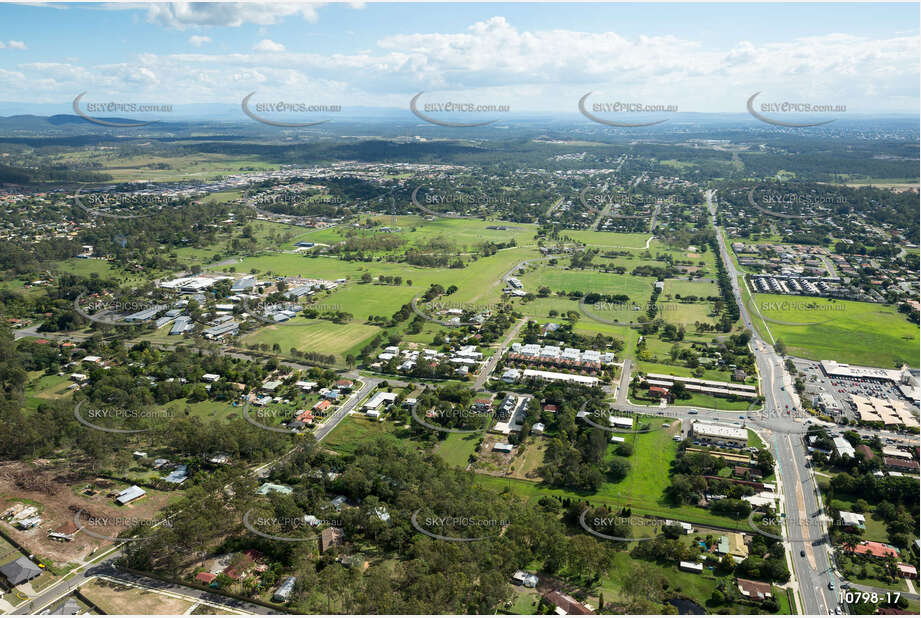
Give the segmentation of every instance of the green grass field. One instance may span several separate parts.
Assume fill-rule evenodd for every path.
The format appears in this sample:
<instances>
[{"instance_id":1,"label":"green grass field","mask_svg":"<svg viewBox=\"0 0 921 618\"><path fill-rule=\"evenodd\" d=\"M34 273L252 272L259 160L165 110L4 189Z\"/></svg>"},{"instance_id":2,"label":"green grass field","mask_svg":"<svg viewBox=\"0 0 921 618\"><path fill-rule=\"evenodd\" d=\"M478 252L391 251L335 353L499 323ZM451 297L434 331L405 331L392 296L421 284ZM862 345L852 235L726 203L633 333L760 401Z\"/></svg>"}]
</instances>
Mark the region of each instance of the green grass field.
<instances>
[{"instance_id":1,"label":"green grass field","mask_svg":"<svg viewBox=\"0 0 921 618\"><path fill-rule=\"evenodd\" d=\"M551 495L619 507L629 506L635 515L650 515L667 518L676 518L695 523L741 528L748 524L713 514L702 508L688 505L672 506L665 501L664 492L670 483L670 465L678 448L669 431L661 430L636 435L633 454L630 459L631 469L627 476L617 483L605 482L597 493L593 494L561 488L554 488L526 480L480 475L477 480L477 484L500 491L507 487L525 499L538 499L542 496ZM653 426L663 423L665 419L652 419ZM632 440L632 434L614 434ZM609 450L609 456L613 455L613 444Z\"/></svg>"},{"instance_id":2,"label":"green grass field","mask_svg":"<svg viewBox=\"0 0 921 618\"><path fill-rule=\"evenodd\" d=\"M663 295L668 295L685 297L690 296L706 297L713 296L719 296L719 291L716 283L704 281L691 281L679 279L666 279Z\"/></svg>"},{"instance_id":3,"label":"green grass field","mask_svg":"<svg viewBox=\"0 0 921 618\"><path fill-rule=\"evenodd\" d=\"M468 462L469 456L474 453L475 448L480 441L482 437L480 433L474 434L464 434L450 433L446 439L439 443L436 453L448 464L455 467L465 467Z\"/></svg>"},{"instance_id":4,"label":"green grass field","mask_svg":"<svg viewBox=\"0 0 921 618\"><path fill-rule=\"evenodd\" d=\"M604 294L624 294L641 302L646 302L651 294L653 282L653 278L643 278L591 270L570 270L562 266L539 265L532 271L526 273L521 278L526 290L534 291L543 286L549 287L553 292L563 290L567 291L598 292Z\"/></svg>"},{"instance_id":5,"label":"green grass field","mask_svg":"<svg viewBox=\"0 0 921 618\"><path fill-rule=\"evenodd\" d=\"M753 302L767 321L756 321L756 327L767 330L768 341L782 340L789 354L813 360L833 359L840 362L891 368L906 363L913 367L918 365L919 329L894 309L880 304L778 295L756 294ZM779 324L770 320L798 323L821 323L801 326Z\"/></svg>"},{"instance_id":6,"label":"green grass field","mask_svg":"<svg viewBox=\"0 0 921 618\"><path fill-rule=\"evenodd\" d=\"M565 230L563 235L568 237L577 242L584 243L589 246L642 249L643 249L651 235L647 233L637 233L633 234L627 233L600 232L585 230Z\"/></svg>"},{"instance_id":7,"label":"green grass field","mask_svg":"<svg viewBox=\"0 0 921 618\"><path fill-rule=\"evenodd\" d=\"M290 348L294 347L301 351L336 355L338 361L370 339L381 329L377 327L355 322L344 324L336 324L330 321L297 317L282 324L264 326L242 338L243 344L266 344L270 346L278 344L283 352L287 353Z\"/></svg>"},{"instance_id":8,"label":"green grass field","mask_svg":"<svg viewBox=\"0 0 921 618\"><path fill-rule=\"evenodd\" d=\"M29 410L35 411L41 403L47 403L54 400L61 399L69 397L71 392L67 388L71 383L67 377L55 375L46 375L40 372L30 372L30 381L26 384L25 393L26 396L25 407Z\"/></svg>"}]
</instances>

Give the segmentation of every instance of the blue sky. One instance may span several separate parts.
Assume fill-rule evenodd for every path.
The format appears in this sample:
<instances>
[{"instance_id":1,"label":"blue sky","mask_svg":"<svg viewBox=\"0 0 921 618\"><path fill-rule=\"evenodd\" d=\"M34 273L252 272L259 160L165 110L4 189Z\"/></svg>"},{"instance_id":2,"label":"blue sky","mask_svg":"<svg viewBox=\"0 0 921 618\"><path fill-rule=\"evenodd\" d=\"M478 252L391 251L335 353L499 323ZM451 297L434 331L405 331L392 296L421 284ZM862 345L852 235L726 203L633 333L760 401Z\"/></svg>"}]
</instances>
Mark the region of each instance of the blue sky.
<instances>
[{"instance_id":1,"label":"blue sky","mask_svg":"<svg viewBox=\"0 0 921 618\"><path fill-rule=\"evenodd\" d=\"M409 98L420 90L437 99L508 105L515 111L574 111L577 99L590 90L600 100L675 105L682 111L713 112L744 111L745 100L756 90L767 100L845 105L855 113L919 111L919 6L915 4L646 4L335 4L267 5L236 3L196 5L175 3L150 5L76 4L44 6L0 5L0 101L67 104L83 90L93 99L153 103L233 103L255 90L260 98L348 106L406 107Z\"/></svg>"}]
</instances>

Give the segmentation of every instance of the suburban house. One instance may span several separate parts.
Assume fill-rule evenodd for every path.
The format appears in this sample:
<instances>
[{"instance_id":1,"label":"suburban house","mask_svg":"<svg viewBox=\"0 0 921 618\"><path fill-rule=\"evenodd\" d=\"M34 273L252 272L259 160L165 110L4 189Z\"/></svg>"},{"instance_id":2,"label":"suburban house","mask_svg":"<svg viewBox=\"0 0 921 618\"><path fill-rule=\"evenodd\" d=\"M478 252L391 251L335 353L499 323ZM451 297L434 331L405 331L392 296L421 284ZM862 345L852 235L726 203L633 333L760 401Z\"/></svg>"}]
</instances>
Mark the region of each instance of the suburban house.
<instances>
[{"instance_id":1,"label":"suburban house","mask_svg":"<svg viewBox=\"0 0 921 618\"><path fill-rule=\"evenodd\" d=\"M328 527L321 531L320 542L320 550L322 554L334 547L342 545L344 538L344 532L342 528L334 527Z\"/></svg>"},{"instance_id":2,"label":"suburban house","mask_svg":"<svg viewBox=\"0 0 921 618\"><path fill-rule=\"evenodd\" d=\"M270 493L275 492L283 494L291 494L293 490L288 486L266 482L264 483L258 488L256 493L262 495L267 495Z\"/></svg>"},{"instance_id":3,"label":"suburban house","mask_svg":"<svg viewBox=\"0 0 921 618\"><path fill-rule=\"evenodd\" d=\"M703 572L703 563L695 563L683 561L680 561L678 566L680 570L700 574Z\"/></svg>"},{"instance_id":4,"label":"suburban house","mask_svg":"<svg viewBox=\"0 0 921 618\"><path fill-rule=\"evenodd\" d=\"M288 601L294 589L296 578L292 576L289 576L284 579L281 584L276 590L272 597L272 602L281 603Z\"/></svg>"},{"instance_id":5,"label":"suburban house","mask_svg":"<svg viewBox=\"0 0 921 618\"><path fill-rule=\"evenodd\" d=\"M146 495L146 491L135 485L132 486L120 492L116 496L115 501L120 505L125 505Z\"/></svg>"},{"instance_id":6,"label":"suburban house","mask_svg":"<svg viewBox=\"0 0 921 618\"><path fill-rule=\"evenodd\" d=\"M747 598L755 600L763 600L772 596L772 587L770 583L738 578L737 582L740 593Z\"/></svg>"},{"instance_id":7,"label":"suburban house","mask_svg":"<svg viewBox=\"0 0 921 618\"><path fill-rule=\"evenodd\" d=\"M363 406L365 410L376 410L386 403L391 404L397 399L397 395L395 393L385 392L378 392L367 402Z\"/></svg>"},{"instance_id":8,"label":"suburban house","mask_svg":"<svg viewBox=\"0 0 921 618\"><path fill-rule=\"evenodd\" d=\"M209 586L217 577L216 574L205 571L196 574L195 580Z\"/></svg>"},{"instance_id":9,"label":"suburban house","mask_svg":"<svg viewBox=\"0 0 921 618\"><path fill-rule=\"evenodd\" d=\"M842 526L850 529L854 531L861 530L865 530L866 526L865 523L865 516L861 514L844 511L840 511L839 514Z\"/></svg>"},{"instance_id":10,"label":"suburban house","mask_svg":"<svg viewBox=\"0 0 921 618\"><path fill-rule=\"evenodd\" d=\"M35 564L25 556L21 557L0 567L0 573L12 588L24 583L28 582L42 574L42 570Z\"/></svg>"},{"instance_id":11,"label":"suburban house","mask_svg":"<svg viewBox=\"0 0 921 618\"><path fill-rule=\"evenodd\" d=\"M591 615L595 613L592 610L580 603L570 596L557 591L552 591L543 595L544 600L556 608L558 613L565 615Z\"/></svg>"},{"instance_id":12,"label":"suburban house","mask_svg":"<svg viewBox=\"0 0 921 618\"><path fill-rule=\"evenodd\" d=\"M890 556L896 557L900 554L898 549L890 545L878 542L870 541L862 541L857 546L850 550L853 554L866 555L879 558L884 558Z\"/></svg>"},{"instance_id":13,"label":"suburban house","mask_svg":"<svg viewBox=\"0 0 921 618\"><path fill-rule=\"evenodd\" d=\"M887 468L900 470L909 472L918 473L919 469L919 462L909 459L905 459L897 457L884 457L883 462Z\"/></svg>"},{"instance_id":14,"label":"suburban house","mask_svg":"<svg viewBox=\"0 0 921 618\"><path fill-rule=\"evenodd\" d=\"M512 576L512 582L516 585L520 585L531 588L535 588L539 581L538 577L536 575L523 571L518 570Z\"/></svg>"}]
</instances>

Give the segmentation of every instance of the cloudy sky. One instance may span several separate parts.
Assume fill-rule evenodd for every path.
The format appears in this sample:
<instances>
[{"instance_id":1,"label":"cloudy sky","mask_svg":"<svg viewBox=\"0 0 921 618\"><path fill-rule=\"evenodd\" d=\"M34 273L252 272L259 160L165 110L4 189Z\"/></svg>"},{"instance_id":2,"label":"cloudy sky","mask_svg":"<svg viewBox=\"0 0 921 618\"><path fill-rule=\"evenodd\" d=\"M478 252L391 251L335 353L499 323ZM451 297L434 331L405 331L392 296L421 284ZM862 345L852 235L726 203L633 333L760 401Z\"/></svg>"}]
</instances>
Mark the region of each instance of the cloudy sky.
<instances>
[{"instance_id":1,"label":"cloudy sky","mask_svg":"<svg viewBox=\"0 0 921 618\"><path fill-rule=\"evenodd\" d=\"M744 112L746 98L760 90L767 99L842 105L854 113L917 112L919 107L919 4L724 5L532 4L365 4L291 4L221 3L0 5L0 102L60 103L63 111L81 91L91 100L154 103L236 103L255 90L259 99L359 106L406 107L414 93L486 104L508 104L515 111L576 111L577 99L590 90L601 100L673 105L687 112Z\"/></svg>"}]
</instances>

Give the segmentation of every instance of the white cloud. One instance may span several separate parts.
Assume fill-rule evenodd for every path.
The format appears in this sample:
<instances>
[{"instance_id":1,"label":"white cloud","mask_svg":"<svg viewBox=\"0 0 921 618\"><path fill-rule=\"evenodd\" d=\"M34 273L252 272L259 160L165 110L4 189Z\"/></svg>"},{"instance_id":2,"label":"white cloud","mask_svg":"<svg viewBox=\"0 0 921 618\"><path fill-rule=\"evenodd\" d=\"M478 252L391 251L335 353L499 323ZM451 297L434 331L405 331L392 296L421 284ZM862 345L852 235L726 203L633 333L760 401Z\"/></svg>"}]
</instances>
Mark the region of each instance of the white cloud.
<instances>
[{"instance_id":1,"label":"white cloud","mask_svg":"<svg viewBox=\"0 0 921 618\"><path fill-rule=\"evenodd\" d=\"M270 52L281 52L285 50L285 46L269 39L263 39L256 44L253 48L255 51Z\"/></svg>"},{"instance_id":2,"label":"white cloud","mask_svg":"<svg viewBox=\"0 0 921 618\"><path fill-rule=\"evenodd\" d=\"M201 26L217 26L238 27L247 23L262 25L274 24L289 16L298 15L313 23L318 18L316 9L324 3L273 3L249 2L235 3L175 2L144 5L147 9L147 21L171 28L182 30L188 27Z\"/></svg>"},{"instance_id":3,"label":"white cloud","mask_svg":"<svg viewBox=\"0 0 921 618\"><path fill-rule=\"evenodd\" d=\"M12 49L27 50L27 45L23 41L11 40L5 45ZM0 42L0 48L4 47L3 42Z\"/></svg>"},{"instance_id":4,"label":"white cloud","mask_svg":"<svg viewBox=\"0 0 921 618\"><path fill-rule=\"evenodd\" d=\"M196 47L200 47L208 43L212 42L211 38L207 36L194 35L188 38L188 42L192 45Z\"/></svg>"},{"instance_id":5,"label":"white cloud","mask_svg":"<svg viewBox=\"0 0 921 618\"><path fill-rule=\"evenodd\" d=\"M617 31L521 30L503 17L493 17L464 27L389 36L335 53L304 53L287 51L280 36L260 40L252 49L236 53L196 52L176 54L140 53L108 67L72 62L67 70L55 68L41 88L27 88L29 96L50 96L51 88L59 87L58 98L72 97L85 90L97 96L130 100L185 102L235 102L254 89L262 100L295 100L351 106L382 105L407 108L410 96L425 89L425 98L511 104L514 110L576 111L576 100L591 89L592 100L674 104L684 111L744 113L746 98L761 90L764 100L846 104L849 111L917 111L919 41L916 36L863 36L839 34L800 38L750 41L741 36L732 44L717 45L696 37L625 35ZM36 67L19 65L31 84L45 77ZM0 82L5 91L15 92L15 78ZM213 31L208 32L218 42L224 41Z\"/></svg>"}]
</instances>

